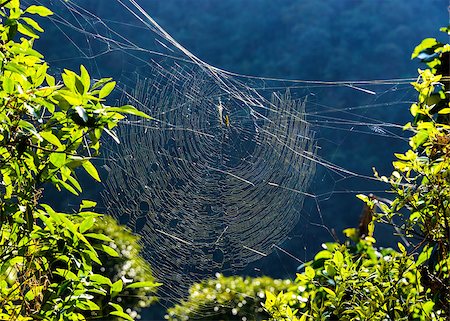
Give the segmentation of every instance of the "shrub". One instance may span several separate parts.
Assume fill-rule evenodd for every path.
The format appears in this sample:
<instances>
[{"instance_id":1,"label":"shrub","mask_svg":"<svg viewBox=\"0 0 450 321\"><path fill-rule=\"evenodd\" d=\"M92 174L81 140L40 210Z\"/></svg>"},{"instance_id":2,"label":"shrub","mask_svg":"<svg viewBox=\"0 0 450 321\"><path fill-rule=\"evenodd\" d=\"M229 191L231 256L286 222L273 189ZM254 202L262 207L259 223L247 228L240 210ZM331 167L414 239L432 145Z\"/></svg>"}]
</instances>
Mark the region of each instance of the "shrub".
<instances>
[{"instance_id":1,"label":"shrub","mask_svg":"<svg viewBox=\"0 0 450 321\"><path fill-rule=\"evenodd\" d=\"M229 320L242 321L265 320L269 316L262 306L266 295L266 291L277 293L280 291L286 290L292 285L292 281L288 280L279 280L266 277L255 278L235 276L226 277L221 274L217 274L215 279L209 279L193 285L189 291L189 297L184 301L167 310L166 319L173 321L188 321L186 320L208 321Z\"/></svg>"},{"instance_id":2,"label":"shrub","mask_svg":"<svg viewBox=\"0 0 450 321\"><path fill-rule=\"evenodd\" d=\"M449 208L450 200L450 117L450 84L449 67L450 45L441 43L433 38L427 38L415 48L411 58L418 58L427 63L428 69L419 70L419 79L412 84L419 94L417 103L412 104L411 111L415 121L404 126L415 134L409 140L410 150L403 154L395 154L394 170L389 177L376 175L381 180L389 184L394 198L391 202L359 194L371 213L367 237L354 229L345 230L347 234L356 244L327 244L325 250L318 253L312 262L307 264L303 273L297 275L296 282L303 291L293 291L294 295L299 294L307 301L299 304L289 301L292 296L292 292L267 295L265 307L274 320L448 320L450 316L450 212ZM372 245L375 241L372 234L374 221L393 224L394 219L404 221L399 228L408 239L405 244L412 246L408 254L404 245L399 243L400 252L389 249L377 249ZM449 34L450 28L440 29ZM380 213L374 212L379 207Z\"/></svg>"},{"instance_id":3,"label":"shrub","mask_svg":"<svg viewBox=\"0 0 450 321\"><path fill-rule=\"evenodd\" d=\"M65 189L77 195L83 190L77 179L76 170L81 167L96 180L101 180L91 160L99 153L101 135L105 132L115 137L113 129L127 113L149 118L131 106L113 107L105 105L105 100L116 84L110 79L102 79L96 82L91 81L88 71L81 65L79 74L66 69L61 76L64 83L57 83L55 78L47 73L49 67L40 53L33 49L33 45L42 29L29 15L49 16L53 13L45 7L32 5L23 10L18 0L12 0L1 3L0 46L0 270L0 320L85 320L86 311L96 311L99 315L105 308L97 303L110 306L110 315L132 320L119 304L114 303L112 299L136 287L153 288L158 285L153 282L141 282L126 284L120 279L114 282L104 273L96 272L95 265L102 265L99 252L114 258L119 256L110 238L93 230L95 220L102 216L93 212L94 202L82 201L78 212L73 214L60 213L40 201L46 184L53 184L58 190ZM94 298L103 295L106 299L95 302Z\"/></svg>"}]
</instances>

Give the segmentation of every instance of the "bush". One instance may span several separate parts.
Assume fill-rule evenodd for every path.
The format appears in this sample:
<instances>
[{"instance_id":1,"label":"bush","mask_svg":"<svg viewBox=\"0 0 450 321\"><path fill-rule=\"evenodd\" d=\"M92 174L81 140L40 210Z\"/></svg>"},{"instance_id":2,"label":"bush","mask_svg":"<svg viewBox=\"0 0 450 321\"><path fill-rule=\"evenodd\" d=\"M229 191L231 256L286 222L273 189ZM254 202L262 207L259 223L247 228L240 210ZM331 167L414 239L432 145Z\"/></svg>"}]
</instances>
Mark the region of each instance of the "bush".
<instances>
[{"instance_id":1,"label":"bush","mask_svg":"<svg viewBox=\"0 0 450 321\"><path fill-rule=\"evenodd\" d=\"M105 244L114 249L120 255L112 257L103 252L99 252L99 258L103 265L93 265L93 272L105 275L114 283L122 280L124 285L134 282L134 285L141 285L138 287L132 287L124 288L117 296L112 299L109 297L97 295L94 300L99 306L107 306L107 300L111 299L111 301L122 306L132 318L138 318L140 310L149 306L157 301L156 294L155 280L152 275L149 263L140 256L141 249L140 242L140 238L119 224L112 218L104 215L103 217L96 219L91 231L95 233L109 237L110 241ZM97 248L103 243L99 240L93 240L93 248ZM103 311L101 315L108 315L107 311ZM114 320L111 316L107 320ZM146 284L148 286L141 286Z\"/></svg>"},{"instance_id":2,"label":"bush","mask_svg":"<svg viewBox=\"0 0 450 321\"><path fill-rule=\"evenodd\" d=\"M262 306L266 295L266 291L277 293L280 291L286 290L292 285L292 281L288 280L279 280L266 277L255 278L235 276L226 277L221 274L217 274L216 278L203 281L190 287L188 299L168 309L166 319L173 321L185 321L190 320L205 321L209 320L211 321L228 320L243 321L264 320L269 316Z\"/></svg>"},{"instance_id":3,"label":"bush","mask_svg":"<svg viewBox=\"0 0 450 321\"><path fill-rule=\"evenodd\" d=\"M114 282L103 272L95 269L97 265L119 255L113 247L115 243L109 237L95 232L93 223L102 216L91 211L95 202L83 201L77 213L69 214L56 212L49 205L41 203L41 196L46 184L52 184L59 190L64 189L77 195L83 190L77 179L76 170L81 167L96 180L100 180L97 170L90 160L99 153L101 135L105 132L115 137L113 129L127 113L149 118L131 106L113 107L105 105L105 99L114 88L115 84L110 78L92 82L87 70L81 65L80 74L66 69L61 76L64 83L57 83L54 77L46 73L49 67L41 54L33 49L33 45L42 29L29 15L49 16L53 13L45 7L32 5L23 10L18 0L12 0L1 3L0 46L0 271L0 320L85 320L86 311L95 311L99 315L108 307L110 315L133 320L113 299L135 288L153 288L158 285L151 281L126 284L120 279ZM95 301L100 295L106 299Z\"/></svg>"},{"instance_id":4,"label":"bush","mask_svg":"<svg viewBox=\"0 0 450 321\"><path fill-rule=\"evenodd\" d=\"M450 101L449 61L450 45L441 43L433 38L427 38L414 50L412 57L421 59L428 64L429 69L419 70L419 79L412 84L419 93L418 102L410 107L415 120L404 127L414 132L409 142L412 149L403 154L396 154L397 160L393 163L394 171L390 177L375 175L381 180L389 184L394 197L393 201L386 201L361 195L371 215L366 233L361 234L355 229L346 230L347 235L355 242L353 246L349 241L344 244L331 243L305 266L305 271L297 276L296 282L302 290L268 295L264 305L274 320L448 320L450 316L450 252L450 183L449 179L450 167ZM412 245L409 254L403 244L398 245L400 252L389 249L376 249L373 245L373 225L375 221L393 225L394 218L404 220L399 228L408 239L405 244ZM307 301L298 304L289 300L293 294L302 296ZM449 28L441 28L444 32L449 33ZM381 211L376 213L378 207Z\"/></svg>"}]
</instances>

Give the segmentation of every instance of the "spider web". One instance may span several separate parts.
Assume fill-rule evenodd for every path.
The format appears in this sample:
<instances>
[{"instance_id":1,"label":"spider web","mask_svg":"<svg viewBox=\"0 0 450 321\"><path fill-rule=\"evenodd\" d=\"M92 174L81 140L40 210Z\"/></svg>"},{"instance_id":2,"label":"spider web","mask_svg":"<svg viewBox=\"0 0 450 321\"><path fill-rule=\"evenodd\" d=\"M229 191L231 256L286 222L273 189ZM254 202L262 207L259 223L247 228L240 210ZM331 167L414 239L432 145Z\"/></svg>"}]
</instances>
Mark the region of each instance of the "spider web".
<instances>
[{"instance_id":1,"label":"spider web","mask_svg":"<svg viewBox=\"0 0 450 321\"><path fill-rule=\"evenodd\" d=\"M160 76L143 82L132 92L130 100L144 102L143 110L159 119L155 125L148 126L137 121L131 126L122 126L118 133L121 142L117 151L109 155L109 171L104 198L108 211L144 237L145 254L153 264L156 275L172 288L184 291L179 285L187 275L194 279L211 272L235 271L271 252L274 244L280 244L299 220L304 196L314 172L314 138L304 114L305 101L293 101L289 93L272 95L270 110L258 111L231 97L201 72L176 68L169 71L159 70Z\"/></svg>"},{"instance_id":2,"label":"spider web","mask_svg":"<svg viewBox=\"0 0 450 321\"><path fill-rule=\"evenodd\" d=\"M375 184L369 168L362 173L355 170L353 164L341 164L339 157L349 139L363 141L367 135L381 142L405 142L400 125L373 117L373 111L403 107L410 104L410 79L393 79L343 82L310 81L257 77L232 73L213 66L203 61L180 44L169 34L134 0L111 2L111 11L122 12L125 19L118 21L96 12L95 2L55 2L51 7L56 13L51 19L54 29L63 35L72 49L56 53L58 60L50 58L53 68L87 65L96 77L111 75L118 81L117 101L130 103L155 118L150 121L129 118L116 130L121 144L106 142L108 151L99 161L107 175L102 193L105 210L141 236L146 259L151 263L154 273L165 285L161 291L169 301L184 296L188 287L194 282L219 272L237 272L249 264L254 271L264 274L266 265L272 265L275 259L289 274L294 270L283 262L290 260L297 265L308 258L306 248L320 241L316 227L329 230L327 221L337 196L353 197L360 192L381 192L387 187ZM354 106L340 106L329 103L344 92L353 91L356 98L367 103ZM145 34L145 38L125 37L132 29Z\"/></svg>"}]
</instances>

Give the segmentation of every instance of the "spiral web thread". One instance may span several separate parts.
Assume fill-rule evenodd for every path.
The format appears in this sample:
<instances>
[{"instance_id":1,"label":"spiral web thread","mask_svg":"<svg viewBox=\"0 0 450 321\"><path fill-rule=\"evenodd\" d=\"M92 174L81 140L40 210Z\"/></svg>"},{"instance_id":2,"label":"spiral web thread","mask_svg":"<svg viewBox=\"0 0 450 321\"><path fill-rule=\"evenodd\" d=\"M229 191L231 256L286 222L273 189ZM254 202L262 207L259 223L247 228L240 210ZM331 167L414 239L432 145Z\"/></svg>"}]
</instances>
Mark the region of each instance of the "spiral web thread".
<instances>
[{"instance_id":1,"label":"spiral web thread","mask_svg":"<svg viewBox=\"0 0 450 321\"><path fill-rule=\"evenodd\" d=\"M118 133L121 143L111 155L104 199L108 211L143 237L146 256L152 264L156 276L172 289L185 291L184 280L197 280L214 272L235 271L271 252L276 244L280 244L299 220L304 197L315 170L314 153L315 148L314 135L305 119L305 100L293 100L288 92L271 95L272 109L260 112L265 117L259 117L241 101L234 99L201 71L188 70L175 67L169 73L160 68L160 77L138 82L140 86L127 97L144 103L143 110L159 120L151 126L122 126Z\"/></svg>"}]
</instances>

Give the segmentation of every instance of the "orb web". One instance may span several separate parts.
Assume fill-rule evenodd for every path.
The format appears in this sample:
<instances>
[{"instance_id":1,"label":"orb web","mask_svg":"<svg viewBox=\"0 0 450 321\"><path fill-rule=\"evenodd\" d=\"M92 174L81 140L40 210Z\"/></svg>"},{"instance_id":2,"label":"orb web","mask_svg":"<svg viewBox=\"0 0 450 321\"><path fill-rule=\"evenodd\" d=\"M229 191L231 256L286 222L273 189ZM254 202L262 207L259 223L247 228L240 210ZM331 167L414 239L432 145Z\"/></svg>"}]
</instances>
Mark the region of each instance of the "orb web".
<instances>
[{"instance_id":1,"label":"orb web","mask_svg":"<svg viewBox=\"0 0 450 321\"><path fill-rule=\"evenodd\" d=\"M155 274L166 286L183 291L187 285L183 280L192 280L211 275L215 272L235 271L271 252L274 244L280 244L299 220L304 197L315 170L314 154L315 150L314 134L305 118L305 99L293 100L288 92L274 93L271 98L271 109L259 110L233 98L201 70L174 68L169 71L153 69L161 76L138 81L138 86L126 96L129 101L140 101L141 109L158 120L145 123L141 120L131 121L130 126L121 126L118 133L121 142L108 157L108 176L103 199L109 212L143 237L145 255L152 265ZM286 194L286 188L296 192Z\"/></svg>"}]
</instances>

